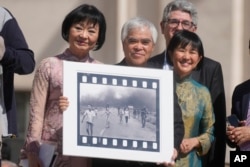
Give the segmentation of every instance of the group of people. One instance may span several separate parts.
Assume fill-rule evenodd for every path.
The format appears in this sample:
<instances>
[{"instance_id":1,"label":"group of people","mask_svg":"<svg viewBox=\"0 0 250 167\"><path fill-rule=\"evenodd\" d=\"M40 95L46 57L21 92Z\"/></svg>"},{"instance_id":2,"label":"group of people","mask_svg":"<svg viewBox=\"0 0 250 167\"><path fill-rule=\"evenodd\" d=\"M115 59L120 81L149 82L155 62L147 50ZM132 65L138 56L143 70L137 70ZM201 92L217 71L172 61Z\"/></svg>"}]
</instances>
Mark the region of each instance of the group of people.
<instances>
[{"instance_id":1,"label":"group of people","mask_svg":"<svg viewBox=\"0 0 250 167\"><path fill-rule=\"evenodd\" d=\"M212 146L220 142L219 138L215 143L215 136L214 129L222 127L214 127L216 117L224 117L221 121L225 121L225 100L222 73L221 67L219 63L204 57L204 54L202 42L198 35L194 33L197 28L197 13L192 3L185 1L173 1L167 5L164 11L162 20L160 24L162 32L166 40L166 50L161 54L151 58L153 52L156 44L158 33L154 25L149 21L143 18L137 17L128 20L123 26L121 32L121 38L124 54L124 59L116 65L139 67L160 68L174 71L174 126L174 147L172 161L168 162L160 162L160 164L150 163L146 163L118 160L92 158L92 166L116 166L120 167L125 166L155 166L159 165L168 166L202 166L202 162L209 167L212 162L223 167L225 162L225 127L219 133L222 137L222 145L214 147L220 149L220 156L211 158L215 152L208 153ZM68 107L69 103L66 97L60 96L59 105L63 112ZM216 114L213 109L215 108L218 100L223 107L219 107L221 110ZM220 89L213 92L216 94L210 95L215 87ZM194 74L198 81L192 79ZM203 76L209 72L210 76ZM215 77L219 78L216 80L211 80ZM215 67L210 70L210 66ZM217 160L214 158L221 158Z\"/></svg>"},{"instance_id":2,"label":"group of people","mask_svg":"<svg viewBox=\"0 0 250 167\"><path fill-rule=\"evenodd\" d=\"M246 141L239 137L238 134L246 134L245 126L239 127L226 127L226 110L223 78L221 64L204 56L204 51L201 39L196 33L197 27L197 12L193 4L187 1L175 0L166 5L160 25L162 34L165 38L166 48L160 55L152 56L156 44L158 33L154 24L144 18L136 17L129 20L123 25L121 32L121 38L124 54L124 59L115 65L155 68L165 70L173 70L174 76L174 146L172 162L146 163L118 160L91 158L67 156L62 154L62 119L63 113L69 105L68 99L62 95L63 83L63 60L98 64L102 63L90 56L90 51L100 50L105 41L106 31L106 21L102 12L93 5L84 4L77 7L67 14L62 24L62 37L69 45L63 53L46 58L40 62L35 74L31 92L29 121L26 139L20 155L20 160L28 159L29 166L36 167L44 166L38 156L40 143L55 143L58 154L55 164L58 167L66 166L83 167L114 166L118 167L129 166L186 166L207 167L212 166L225 167L226 133L229 137L230 142L239 146ZM33 52L29 49L19 28L13 16L4 8L0 8L6 13L4 19L6 24L0 27L0 62L3 66L4 82L5 107L8 118L9 133L15 134L16 130L12 124L15 117L10 109L15 113L13 86L13 73L27 74L33 71L35 63ZM7 35L8 31L14 29L16 34ZM235 109L241 109L241 104L236 103ZM238 119L245 120L246 114ZM12 25L16 28L6 28ZM17 50L11 49L12 45ZM12 39L14 35L17 39ZM242 125L246 125L243 120Z\"/></svg>"},{"instance_id":3,"label":"group of people","mask_svg":"<svg viewBox=\"0 0 250 167\"><path fill-rule=\"evenodd\" d=\"M119 123L123 123L123 119L127 125L128 123L128 121L130 117L130 112L131 112L129 108L131 106L127 106L123 107L118 107L118 113L119 119Z\"/></svg>"}]
</instances>

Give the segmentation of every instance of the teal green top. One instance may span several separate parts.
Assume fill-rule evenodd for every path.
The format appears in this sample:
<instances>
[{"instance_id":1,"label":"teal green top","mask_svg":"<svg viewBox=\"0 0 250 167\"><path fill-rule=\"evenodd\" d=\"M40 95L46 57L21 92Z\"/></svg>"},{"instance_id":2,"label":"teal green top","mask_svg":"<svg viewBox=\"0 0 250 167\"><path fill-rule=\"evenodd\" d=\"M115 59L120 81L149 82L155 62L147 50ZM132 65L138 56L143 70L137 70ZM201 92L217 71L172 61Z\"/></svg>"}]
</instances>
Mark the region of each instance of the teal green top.
<instances>
[{"instance_id":1,"label":"teal green top","mask_svg":"<svg viewBox=\"0 0 250 167\"><path fill-rule=\"evenodd\" d=\"M176 167L202 167L201 156L208 152L214 139L214 128L213 126L215 121L210 93L208 89L191 78L190 76L183 79L179 79L179 78L175 76L176 84L176 92L178 97L178 101L180 106L182 110L182 116L184 124L185 132L184 138L190 138L197 137L201 145L201 148L193 150L187 154L180 153L179 158L176 162Z\"/></svg>"}]
</instances>

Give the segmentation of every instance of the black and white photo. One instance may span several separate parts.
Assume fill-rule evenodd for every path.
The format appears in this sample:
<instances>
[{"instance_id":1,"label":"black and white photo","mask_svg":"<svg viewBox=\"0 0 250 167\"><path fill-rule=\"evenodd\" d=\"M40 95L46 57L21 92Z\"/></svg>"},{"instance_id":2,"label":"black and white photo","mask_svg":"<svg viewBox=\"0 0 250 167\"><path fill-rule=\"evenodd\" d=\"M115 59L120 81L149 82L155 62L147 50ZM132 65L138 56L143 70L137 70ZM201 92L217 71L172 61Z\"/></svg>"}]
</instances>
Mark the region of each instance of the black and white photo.
<instances>
[{"instance_id":1,"label":"black and white photo","mask_svg":"<svg viewBox=\"0 0 250 167\"><path fill-rule=\"evenodd\" d=\"M64 113L63 139L65 140L63 148L65 154L81 156L120 159L141 161L158 162L164 161L170 159L172 154L173 146L173 76L172 72L154 69L115 66L111 65L79 65L78 63L64 62L64 90L63 94L68 97L71 105Z\"/></svg>"}]
</instances>

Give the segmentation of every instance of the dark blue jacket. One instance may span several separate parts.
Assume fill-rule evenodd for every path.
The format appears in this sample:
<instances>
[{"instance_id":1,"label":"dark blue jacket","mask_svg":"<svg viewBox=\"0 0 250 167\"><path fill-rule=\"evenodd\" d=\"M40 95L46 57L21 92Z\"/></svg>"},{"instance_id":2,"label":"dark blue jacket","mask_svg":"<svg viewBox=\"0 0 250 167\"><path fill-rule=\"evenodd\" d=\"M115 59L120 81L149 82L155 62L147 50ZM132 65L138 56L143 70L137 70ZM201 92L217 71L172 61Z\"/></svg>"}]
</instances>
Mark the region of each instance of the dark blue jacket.
<instances>
[{"instance_id":1,"label":"dark blue jacket","mask_svg":"<svg viewBox=\"0 0 250 167\"><path fill-rule=\"evenodd\" d=\"M6 50L2 59L0 62L3 66L4 96L5 107L6 109L8 121L8 128L9 134L17 134L16 115L16 103L14 91L14 74L20 74L20 75L32 73L35 67L34 55L33 51L29 49L27 43L21 30L16 20L13 16L6 8L0 7L0 36L2 36L4 40Z\"/></svg>"}]
</instances>

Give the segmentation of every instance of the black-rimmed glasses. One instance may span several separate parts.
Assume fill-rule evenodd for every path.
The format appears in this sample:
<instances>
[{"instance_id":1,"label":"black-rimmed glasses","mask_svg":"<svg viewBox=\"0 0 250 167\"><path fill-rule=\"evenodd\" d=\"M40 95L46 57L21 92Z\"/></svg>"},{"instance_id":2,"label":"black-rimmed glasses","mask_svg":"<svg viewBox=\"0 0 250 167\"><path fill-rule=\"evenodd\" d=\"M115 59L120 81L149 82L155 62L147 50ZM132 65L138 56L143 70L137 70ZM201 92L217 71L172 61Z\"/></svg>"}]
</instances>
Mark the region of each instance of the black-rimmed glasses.
<instances>
[{"instance_id":1,"label":"black-rimmed glasses","mask_svg":"<svg viewBox=\"0 0 250 167\"><path fill-rule=\"evenodd\" d=\"M186 20L181 21L176 19L168 19L166 22L171 28L175 28L179 26L180 22L181 24L183 29L187 30L191 29L194 25L194 23Z\"/></svg>"}]
</instances>

